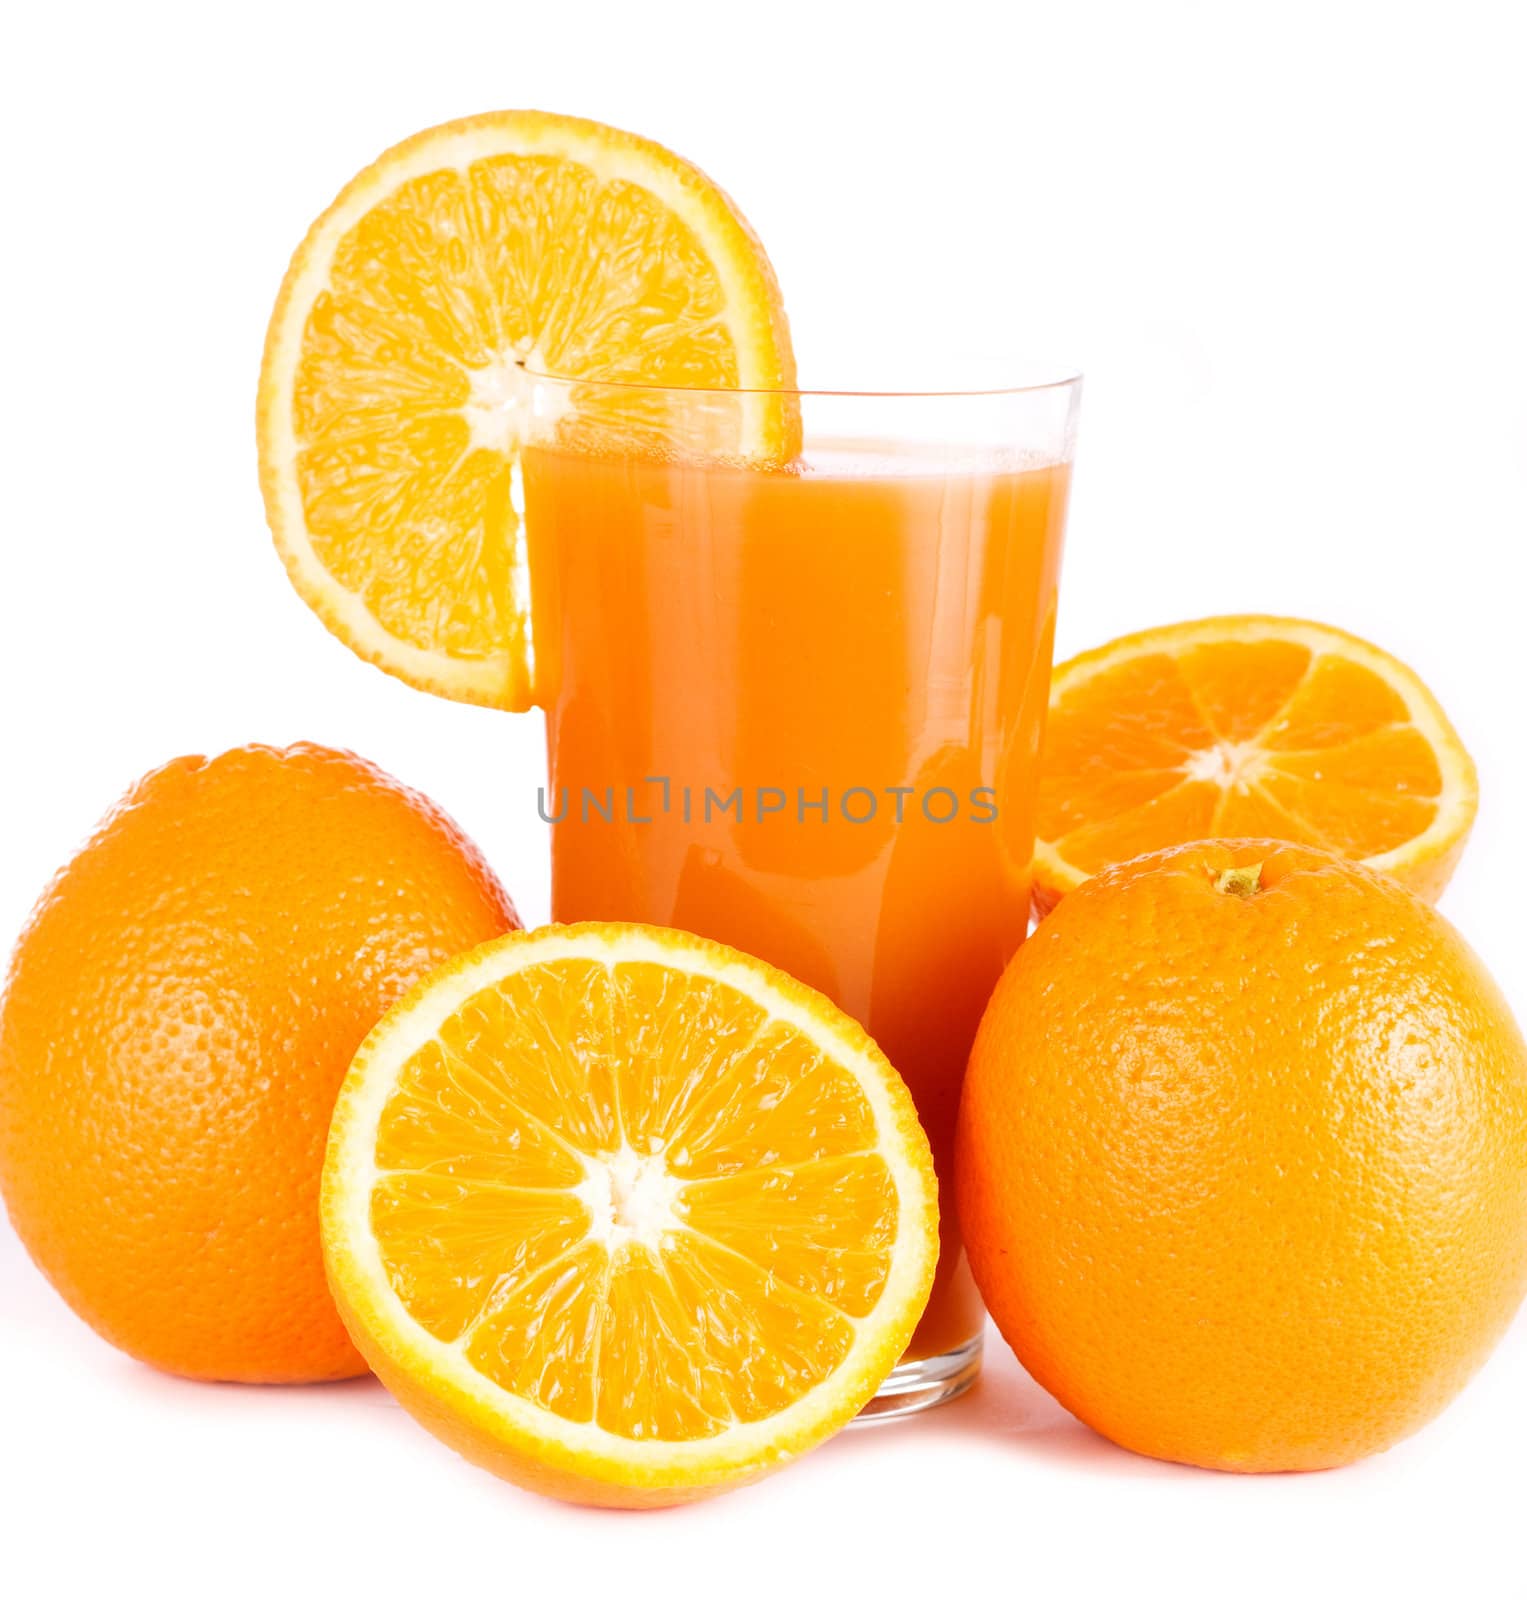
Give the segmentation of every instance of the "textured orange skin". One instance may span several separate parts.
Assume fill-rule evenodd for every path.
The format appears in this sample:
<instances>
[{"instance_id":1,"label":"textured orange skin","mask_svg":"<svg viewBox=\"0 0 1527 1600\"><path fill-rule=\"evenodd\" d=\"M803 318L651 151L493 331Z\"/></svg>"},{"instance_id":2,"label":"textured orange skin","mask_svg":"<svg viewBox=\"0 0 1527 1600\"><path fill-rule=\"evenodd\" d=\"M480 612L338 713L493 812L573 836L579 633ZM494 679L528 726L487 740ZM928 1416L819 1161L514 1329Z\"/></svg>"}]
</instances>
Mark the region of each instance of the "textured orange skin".
<instances>
[{"instance_id":1,"label":"textured orange skin","mask_svg":"<svg viewBox=\"0 0 1527 1600\"><path fill-rule=\"evenodd\" d=\"M146 1363L189 1377L271 1383L336 1379L365 1371L325 1288L317 1199L330 1113L351 1055L382 1012L423 974L453 954L519 925L509 899L473 846L435 806L353 755L301 744L285 751L257 746L171 762L138 782L42 896L17 944L0 1009L0 1189L19 1237L62 1296L100 1335Z\"/></svg>"},{"instance_id":2,"label":"textured orange skin","mask_svg":"<svg viewBox=\"0 0 1527 1600\"><path fill-rule=\"evenodd\" d=\"M972 1265L993 1317L1022 1363L1070 1411L1118 1444L1149 1456L1240 1472L1339 1466L1386 1448L1435 1417L1487 1357L1527 1289L1527 1047L1495 983L1447 920L1389 878L1318 850L1265 840L1177 846L1103 872L1066 897L1012 960L982 1021L965 1085L958 1139L958 1200ZM1222 869L1263 863L1262 891L1244 899L1215 890Z\"/></svg>"}]
</instances>

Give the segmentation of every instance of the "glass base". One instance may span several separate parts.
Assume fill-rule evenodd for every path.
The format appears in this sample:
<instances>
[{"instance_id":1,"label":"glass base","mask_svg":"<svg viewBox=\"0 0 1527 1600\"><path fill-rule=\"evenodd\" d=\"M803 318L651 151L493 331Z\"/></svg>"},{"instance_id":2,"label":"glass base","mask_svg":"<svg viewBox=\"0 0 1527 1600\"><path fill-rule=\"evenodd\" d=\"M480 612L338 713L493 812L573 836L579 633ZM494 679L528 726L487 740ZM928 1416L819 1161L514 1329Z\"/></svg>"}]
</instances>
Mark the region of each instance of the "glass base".
<instances>
[{"instance_id":1,"label":"glass base","mask_svg":"<svg viewBox=\"0 0 1527 1600\"><path fill-rule=\"evenodd\" d=\"M895 1367L872 1399L853 1420L852 1426L892 1421L936 1407L956 1398L970 1388L980 1371L983 1337L979 1334L968 1342L940 1355L902 1362Z\"/></svg>"}]
</instances>

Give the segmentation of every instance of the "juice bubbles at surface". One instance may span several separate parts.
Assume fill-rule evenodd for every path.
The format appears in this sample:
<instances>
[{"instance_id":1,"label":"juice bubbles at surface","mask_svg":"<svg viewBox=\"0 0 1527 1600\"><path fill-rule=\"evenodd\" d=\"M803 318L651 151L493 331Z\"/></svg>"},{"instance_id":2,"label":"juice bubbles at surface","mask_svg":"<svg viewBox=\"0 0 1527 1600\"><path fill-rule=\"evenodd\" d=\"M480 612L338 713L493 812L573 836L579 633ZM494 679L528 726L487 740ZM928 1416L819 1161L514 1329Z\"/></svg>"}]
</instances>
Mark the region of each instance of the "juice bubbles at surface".
<instances>
[{"instance_id":1,"label":"juice bubbles at surface","mask_svg":"<svg viewBox=\"0 0 1527 1600\"><path fill-rule=\"evenodd\" d=\"M530 448L524 470L538 695L548 717L554 918L647 921L681 927L752 952L825 993L866 1026L908 1083L933 1148L944 1202L939 1279L908 1358L949 1352L980 1333L983 1313L959 1246L950 1179L954 1122L964 1064L988 995L1027 927L1036 761L1046 702L1069 467L1063 464L965 471L937 460L849 447L813 451L806 466L775 472L721 463Z\"/></svg>"}]
</instances>

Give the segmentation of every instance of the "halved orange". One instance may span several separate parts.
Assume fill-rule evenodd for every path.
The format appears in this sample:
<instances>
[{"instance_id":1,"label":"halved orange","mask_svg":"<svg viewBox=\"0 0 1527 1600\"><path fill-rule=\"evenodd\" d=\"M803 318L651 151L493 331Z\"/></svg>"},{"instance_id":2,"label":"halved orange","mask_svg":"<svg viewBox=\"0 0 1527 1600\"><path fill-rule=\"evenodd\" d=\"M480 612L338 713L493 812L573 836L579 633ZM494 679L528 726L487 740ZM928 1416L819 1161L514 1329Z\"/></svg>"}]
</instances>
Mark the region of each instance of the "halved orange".
<instances>
[{"instance_id":1,"label":"halved orange","mask_svg":"<svg viewBox=\"0 0 1527 1600\"><path fill-rule=\"evenodd\" d=\"M1321 845L1386 871L1428 899L1439 897L1461 854L1478 808L1475 766L1435 698L1412 670L1374 645L1321 623L1265 616L1227 616L1177 624L1123 637L1062 664L1054 671L1042 761L1035 861L1035 902L1040 914L1100 868L1158 848L1209 837L1265 837Z\"/></svg>"},{"instance_id":2,"label":"halved orange","mask_svg":"<svg viewBox=\"0 0 1527 1600\"><path fill-rule=\"evenodd\" d=\"M521 710L533 700L533 657L514 473L530 419L532 372L620 383L749 390L728 413L736 437L711 442L744 459L780 463L797 448L793 358L780 292L763 248L732 201L696 168L655 143L584 119L514 110L449 123L410 137L357 176L312 227L290 264L269 326L259 387L258 438L266 513L293 584L328 627L361 656L417 687L475 703ZM559 389L559 408L611 408L611 389Z\"/></svg>"},{"instance_id":3,"label":"halved orange","mask_svg":"<svg viewBox=\"0 0 1527 1600\"><path fill-rule=\"evenodd\" d=\"M815 992L753 958L684 933L630 925L581 924L504 937L445 965L389 1012L360 1050L341 1091L331 1131L322 1191L323 1236L331 1287L352 1337L379 1377L421 1422L472 1460L517 1483L566 1499L609 1505L663 1505L717 1492L767 1472L825 1439L867 1403L904 1350L928 1294L938 1245L935 1182L928 1146L903 1083L862 1029Z\"/></svg>"}]
</instances>

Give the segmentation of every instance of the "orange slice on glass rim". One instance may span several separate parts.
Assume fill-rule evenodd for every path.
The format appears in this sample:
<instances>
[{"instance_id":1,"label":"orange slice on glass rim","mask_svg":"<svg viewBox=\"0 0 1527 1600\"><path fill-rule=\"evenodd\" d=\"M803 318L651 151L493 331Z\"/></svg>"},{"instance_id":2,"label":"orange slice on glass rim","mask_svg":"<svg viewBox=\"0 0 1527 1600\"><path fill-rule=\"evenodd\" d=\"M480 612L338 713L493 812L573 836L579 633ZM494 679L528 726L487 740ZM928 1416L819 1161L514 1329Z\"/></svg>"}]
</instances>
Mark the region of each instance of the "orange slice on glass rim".
<instances>
[{"instance_id":1,"label":"orange slice on glass rim","mask_svg":"<svg viewBox=\"0 0 1527 1600\"><path fill-rule=\"evenodd\" d=\"M1104 867L1160 847L1207 837L1266 837L1319 845L1386 871L1431 901L1441 894L1461 854L1477 810L1476 767L1432 693L1403 662L1355 636L1318 623L1265 616L1228 616L1173 625L1126 636L1063 663L1054 670L1042 762L1034 870L1036 907L1042 915L1067 892Z\"/></svg>"},{"instance_id":2,"label":"orange slice on glass rim","mask_svg":"<svg viewBox=\"0 0 1527 1600\"><path fill-rule=\"evenodd\" d=\"M937 1251L937 1210L930 1152L904 1085L868 1036L820 995L757 960L682 932L618 924L581 924L506 936L443 966L391 1011L361 1047L337 1101L323 1180L321 1219L330 1284L353 1339L383 1382L422 1423L469 1458L516 1483L571 1500L610 1505L662 1505L716 1492L765 1473L825 1439L869 1401L905 1348L928 1294Z\"/></svg>"},{"instance_id":3,"label":"orange slice on glass rim","mask_svg":"<svg viewBox=\"0 0 1527 1600\"><path fill-rule=\"evenodd\" d=\"M260 472L268 519L293 584L328 627L362 657L414 685L455 699L519 710L533 699L533 662L515 472L528 423L532 372L615 383L748 390L727 413L736 436L708 442L743 459L778 465L797 451L793 363L781 294L762 246L728 196L695 167L653 142L584 119L514 110L443 124L398 144L357 176L312 227L290 263L268 330L257 405ZM571 384L557 398L569 413L626 408L640 424L640 394Z\"/></svg>"}]
</instances>

